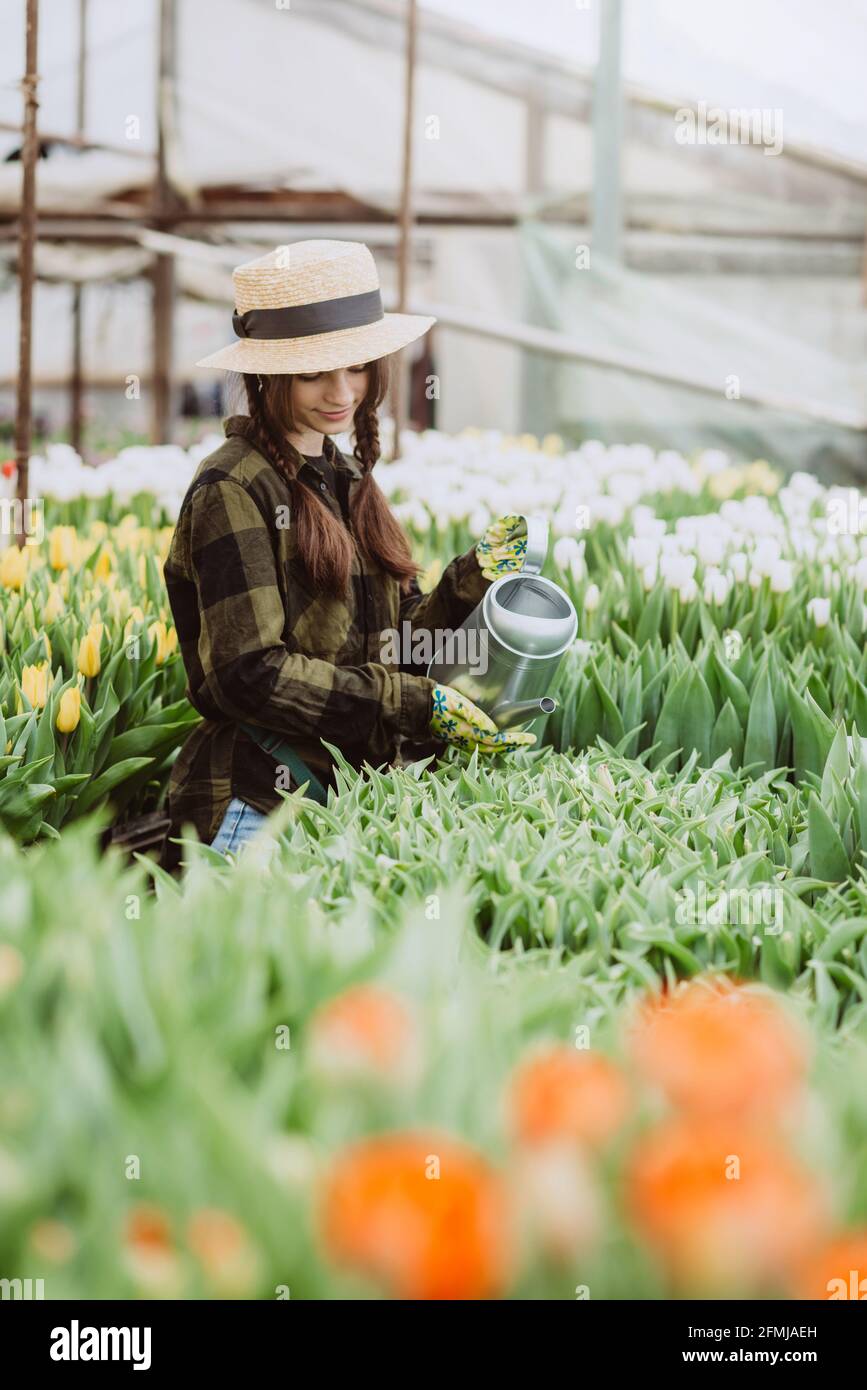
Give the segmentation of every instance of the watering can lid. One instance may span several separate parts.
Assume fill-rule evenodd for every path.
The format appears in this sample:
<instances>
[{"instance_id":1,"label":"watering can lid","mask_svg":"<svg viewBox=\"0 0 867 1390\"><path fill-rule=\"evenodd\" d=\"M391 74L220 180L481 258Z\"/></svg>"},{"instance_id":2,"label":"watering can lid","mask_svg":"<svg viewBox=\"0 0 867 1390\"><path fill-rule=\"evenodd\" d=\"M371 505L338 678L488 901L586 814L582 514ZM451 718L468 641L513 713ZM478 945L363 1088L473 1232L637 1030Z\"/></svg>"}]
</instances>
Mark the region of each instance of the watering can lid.
<instances>
[{"instance_id":1,"label":"watering can lid","mask_svg":"<svg viewBox=\"0 0 867 1390\"><path fill-rule=\"evenodd\" d=\"M548 545L549 528L547 519L539 514L523 514L527 527L527 546L521 574L539 574L544 564L547 553Z\"/></svg>"}]
</instances>

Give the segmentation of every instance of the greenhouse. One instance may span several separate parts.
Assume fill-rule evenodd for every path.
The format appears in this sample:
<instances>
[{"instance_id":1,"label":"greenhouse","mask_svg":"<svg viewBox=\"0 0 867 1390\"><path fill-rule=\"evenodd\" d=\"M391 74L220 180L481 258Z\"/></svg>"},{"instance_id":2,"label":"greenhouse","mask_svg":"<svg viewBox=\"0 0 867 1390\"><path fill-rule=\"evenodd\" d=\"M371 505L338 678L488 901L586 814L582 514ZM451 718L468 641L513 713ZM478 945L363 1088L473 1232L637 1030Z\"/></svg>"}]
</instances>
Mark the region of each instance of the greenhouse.
<instances>
[{"instance_id":1,"label":"greenhouse","mask_svg":"<svg viewBox=\"0 0 867 1390\"><path fill-rule=\"evenodd\" d=\"M249 1301L590 1301L600 1335L617 1304L645 1309L667 1355L680 1362L688 1322L744 1332L752 1322L817 1325L819 1364L843 1354L814 1305L867 1297L867 461L867 156L863 83L866 0L693 6L685 0L497 0L153 0L133 8L96 0L5 0L0 99L0 773L0 1282L3 1298L88 1305L88 1321L220 1300L228 1336ZM58 1359L85 1358L77 1324Z\"/></svg>"}]
</instances>

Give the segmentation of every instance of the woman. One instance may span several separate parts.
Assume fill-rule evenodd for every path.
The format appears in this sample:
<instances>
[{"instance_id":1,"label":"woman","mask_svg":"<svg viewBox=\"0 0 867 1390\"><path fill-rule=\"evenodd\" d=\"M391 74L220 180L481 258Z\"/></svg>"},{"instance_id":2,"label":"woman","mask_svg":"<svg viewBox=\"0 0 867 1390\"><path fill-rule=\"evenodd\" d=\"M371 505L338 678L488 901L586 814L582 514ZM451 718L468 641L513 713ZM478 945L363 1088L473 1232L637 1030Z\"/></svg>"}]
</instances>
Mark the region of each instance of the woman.
<instances>
[{"instance_id":1,"label":"woman","mask_svg":"<svg viewBox=\"0 0 867 1390\"><path fill-rule=\"evenodd\" d=\"M388 355L420 336L436 320L416 315L383 313L374 258L362 243L312 239L280 248L234 269L234 328L239 341L196 363L241 372L248 411L225 420L226 442L200 463L182 504L163 572L188 679L187 696L203 718L181 749L169 782L170 836L192 823L200 839L224 852L237 849L282 800L280 793L308 783L308 794L323 800L335 766L323 739L355 767L424 756L451 743L493 752L533 743L532 733L500 733L486 714L451 688L438 686L410 661L383 661L384 630L455 629L473 609L495 576L522 568L525 526L519 517L501 518L469 552L452 560L432 592L421 595L407 539L371 474L380 454L376 411L386 393ZM329 435L353 428L356 441L352 457L342 455Z\"/></svg>"}]
</instances>

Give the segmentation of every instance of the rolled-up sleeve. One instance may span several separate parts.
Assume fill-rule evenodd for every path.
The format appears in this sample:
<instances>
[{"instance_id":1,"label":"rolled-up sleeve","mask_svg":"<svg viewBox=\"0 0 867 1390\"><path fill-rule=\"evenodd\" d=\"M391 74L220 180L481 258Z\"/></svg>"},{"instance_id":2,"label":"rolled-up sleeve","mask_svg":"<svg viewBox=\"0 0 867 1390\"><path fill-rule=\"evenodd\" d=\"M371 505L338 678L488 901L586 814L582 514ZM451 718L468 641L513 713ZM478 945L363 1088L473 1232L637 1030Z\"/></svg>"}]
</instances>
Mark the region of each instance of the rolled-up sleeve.
<instances>
[{"instance_id":1,"label":"rolled-up sleeve","mask_svg":"<svg viewBox=\"0 0 867 1390\"><path fill-rule=\"evenodd\" d=\"M209 482L196 490L190 499L189 564L198 599L200 625L198 647L201 680L209 702L230 719L248 721L277 732L286 738L322 738L339 746L351 735L352 745L364 744L370 763L390 760L399 738L421 738L428 732L433 681L373 663L343 667L289 650L283 639L286 618L269 524L243 485L229 479Z\"/></svg>"}]
</instances>

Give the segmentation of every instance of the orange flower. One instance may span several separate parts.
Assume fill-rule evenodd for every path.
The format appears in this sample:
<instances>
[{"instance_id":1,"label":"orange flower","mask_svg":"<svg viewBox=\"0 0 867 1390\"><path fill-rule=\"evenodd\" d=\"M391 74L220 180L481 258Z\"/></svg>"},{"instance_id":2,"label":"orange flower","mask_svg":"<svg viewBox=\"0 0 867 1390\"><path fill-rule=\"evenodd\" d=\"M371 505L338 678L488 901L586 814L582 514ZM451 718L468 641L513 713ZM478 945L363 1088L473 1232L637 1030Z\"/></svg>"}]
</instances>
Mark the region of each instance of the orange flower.
<instances>
[{"instance_id":1,"label":"orange flower","mask_svg":"<svg viewBox=\"0 0 867 1390\"><path fill-rule=\"evenodd\" d=\"M842 1300L867 1300L867 1227L848 1232L829 1242L805 1264L795 1296L801 1299Z\"/></svg>"},{"instance_id":2,"label":"orange flower","mask_svg":"<svg viewBox=\"0 0 867 1390\"><path fill-rule=\"evenodd\" d=\"M193 1215L187 1225L187 1243L199 1260L207 1277L218 1291L228 1296L241 1297L248 1295L255 1285L259 1271L259 1260L244 1228L230 1213L214 1208L203 1208Z\"/></svg>"},{"instance_id":3,"label":"orange flower","mask_svg":"<svg viewBox=\"0 0 867 1390\"><path fill-rule=\"evenodd\" d=\"M143 1250L164 1252L173 1248L170 1225L166 1216L162 1209L152 1204L141 1203L132 1209L127 1218L125 1236L126 1244Z\"/></svg>"},{"instance_id":4,"label":"orange flower","mask_svg":"<svg viewBox=\"0 0 867 1390\"><path fill-rule=\"evenodd\" d=\"M723 978L687 983L664 997L654 996L640 1006L632 1037L633 1052L637 1065L646 1077L660 1087L674 1105L694 1114L737 1116L777 1113L796 1096L804 1082L808 1055L805 1036L773 998Z\"/></svg>"},{"instance_id":5,"label":"orange flower","mask_svg":"<svg viewBox=\"0 0 867 1390\"><path fill-rule=\"evenodd\" d=\"M183 1270L173 1243L169 1222L162 1209L153 1204L139 1203L127 1216L123 1241L123 1261L132 1278L149 1291L169 1297L179 1297L183 1283Z\"/></svg>"},{"instance_id":6,"label":"orange flower","mask_svg":"<svg viewBox=\"0 0 867 1390\"><path fill-rule=\"evenodd\" d=\"M672 1278L686 1285L744 1288L760 1283L785 1280L793 1264L800 1262L821 1237L826 1217L826 1197L814 1177L805 1171L781 1144L768 1137L720 1121L673 1119L644 1138L632 1157L625 1178L626 1205L639 1230L659 1254Z\"/></svg>"},{"instance_id":7,"label":"orange flower","mask_svg":"<svg viewBox=\"0 0 867 1390\"><path fill-rule=\"evenodd\" d=\"M385 1078L410 1080L417 1073L420 1061L419 1043L414 1021L407 1007L396 995L376 986L363 984L347 989L321 1006L312 1017L310 1025L310 1058L319 1071L338 1076L372 1072Z\"/></svg>"},{"instance_id":8,"label":"orange flower","mask_svg":"<svg viewBox=\"0 0 867 1390\"><path fill-rule=\"evenodd\" d=\"M332 1258L384 1282L395 1296L407 1299L482 1299L498 1295L510 1279L513 1259L512 1225L505 1182L482 1155L460 1141L439 1134L413 1132L375 1136L350 1145L336 1159L323 1185L319 1220L325 1244Z\"/></svg>"},{"instance_id":9,"label":"orange flower","mask_svg":"<svg viewBox=\"0 0 867 1390\"><path fill-rule=\"evenodd\" d=\"M537 1143L555 1139L569 1139L595 1146L602 1146L622 1125L629 1109L629 1093L626 1080L616 1065L601 1054L575 1049L563 1044L555 1044L526 1059L513 1072L507 1095L508 1119L512 1131L522 1143Z\"/></svg>"}]
</instances>

